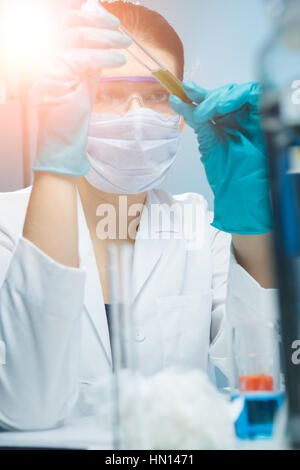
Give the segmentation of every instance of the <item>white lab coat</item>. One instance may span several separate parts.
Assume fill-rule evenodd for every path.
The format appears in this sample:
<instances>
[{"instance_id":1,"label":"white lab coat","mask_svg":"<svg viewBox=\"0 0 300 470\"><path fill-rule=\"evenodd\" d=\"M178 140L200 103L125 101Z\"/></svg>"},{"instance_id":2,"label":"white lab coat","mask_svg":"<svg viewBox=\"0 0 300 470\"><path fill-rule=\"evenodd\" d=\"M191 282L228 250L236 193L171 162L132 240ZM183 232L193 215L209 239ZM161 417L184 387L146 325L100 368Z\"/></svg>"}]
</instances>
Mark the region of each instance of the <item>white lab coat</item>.
<instances>
[{"instance_id":1,"label":"white lab coat","mask_svg":"<svg viewBox=\"0 0 300 470\"><path fill-rule=\"evenodd\" d=\"M0 339L6 344L6 364L0 367L0 425L9 429L46 429L63 422L71 416L85 413L84 400L99 378L111 373L111 353L108 328L101 286L92 244L79 197L78 206L80 269L69 268L55 262L21 235L30 193L29 189L0 195ZM239 317L239 325L246 330L250 324L259 326L257 319L267 320L276 316L276 290L264 290L235 260L230 248L231 236L217 230L210 225L212 216L203 197L195 194L187 194L173 197L162 190L149 191L146 208L150 209L151 204L163 204L166 209L176 202L180 204L198 204L202 212L202 223L198 234L200 242L199 249L187 250L190 234L186 233L184 239L166 240L178 230L178 223L162 230L151 220L153 233L163 232L159 240L145 240L143 236L149 221L143 213L135 246L133 279L135 312L138 319L134 338L139 356L139 363L143 373L150 374L170 366L194 367L207 371L209 362L220 368L225 374L229 374L229 360L226 311L234 319Z\"/></svg>"}]
</instances>

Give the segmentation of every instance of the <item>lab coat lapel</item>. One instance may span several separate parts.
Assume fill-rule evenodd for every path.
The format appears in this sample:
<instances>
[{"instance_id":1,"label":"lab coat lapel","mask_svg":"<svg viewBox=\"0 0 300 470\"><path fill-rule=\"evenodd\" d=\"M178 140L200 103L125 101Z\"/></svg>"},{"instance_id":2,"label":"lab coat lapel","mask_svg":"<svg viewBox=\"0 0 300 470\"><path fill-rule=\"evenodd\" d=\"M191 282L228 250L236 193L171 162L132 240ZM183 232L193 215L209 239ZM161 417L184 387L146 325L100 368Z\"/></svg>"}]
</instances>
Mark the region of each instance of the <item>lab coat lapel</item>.
<instances>
[{"instance_id":1,"label":"lab coat lapel","mask_svg":"<svg viewBox=\"0 0 300 470\"><path fill-rule=\"evenodd\" d=\"M162 230L159 224L158 217L151 217L151 206L155 204L160 207L161 202L155 191L153 190L148 192L147 199L144 210L141 217L140 226L135 243L133 267L133 302L137 301L140 294L163 257L171 246L170 239L175 231L175 225L171 223L169 229Z\"/></svg>"},{"instance_id":2,"label":"lab coat lapel","mask_svg":"<svg viewBox=\"0 0 300 470\"><path fill-rule=\"evenodd\" d=\"M84 305L97 334L99 338L105 354L110 364L112 363L110 340L107 320L101 283L99 275L92 242L80 198L79 194L77 191L78 213L79 246L80 265L86 269L86 280Z\"/></svg>"}]
</instances>

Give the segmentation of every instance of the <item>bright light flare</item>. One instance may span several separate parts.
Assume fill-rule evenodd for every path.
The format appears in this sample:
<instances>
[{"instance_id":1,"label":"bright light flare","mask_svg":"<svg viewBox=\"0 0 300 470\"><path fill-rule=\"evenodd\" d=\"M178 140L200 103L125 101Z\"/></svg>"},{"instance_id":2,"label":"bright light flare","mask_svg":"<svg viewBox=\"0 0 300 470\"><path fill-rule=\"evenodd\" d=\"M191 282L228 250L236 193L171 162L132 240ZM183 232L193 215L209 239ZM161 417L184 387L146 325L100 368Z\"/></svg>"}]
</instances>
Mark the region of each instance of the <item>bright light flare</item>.
<instances>
[{"instance_id":1,"label":"bright light flare","mask_svg":"<svg viewBox=\"0 0 300 470\"><path fill-rule=\"evenodd\" d=\"M1 53L4 67L31 70L37 68L40 63L44 61L53 54L55 48L57 43L58 29L58 19L55 14L62 13L52 7L56 2L52 0L2 0L2 7L0 25L1 44L3 45Z\"/></svg>"}]
</instances>

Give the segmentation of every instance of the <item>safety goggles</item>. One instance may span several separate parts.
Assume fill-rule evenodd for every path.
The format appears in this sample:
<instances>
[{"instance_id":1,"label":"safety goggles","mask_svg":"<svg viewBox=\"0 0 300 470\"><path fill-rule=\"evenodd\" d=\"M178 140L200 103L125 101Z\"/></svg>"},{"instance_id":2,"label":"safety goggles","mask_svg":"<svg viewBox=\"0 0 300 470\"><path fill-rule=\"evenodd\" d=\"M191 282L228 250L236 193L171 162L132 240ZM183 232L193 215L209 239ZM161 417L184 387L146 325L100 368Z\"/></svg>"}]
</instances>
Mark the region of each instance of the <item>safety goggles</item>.
<instances>
[{"instance_id":1,"label":"safety goggles","mask_svg":"<svg viewBox=\"0 0 300 470\"><path fill-rule=\"evenodd\" d=\"M136 100L141 107L149 108L163 115L169 116L175 114L169 105L169 98L170 94L154 77L148 76L121 76L117 77L105 77L101 78L97 93L94 110L101 113L122 115L129 111L132 101Z\"/></svg>"}]
</instances>

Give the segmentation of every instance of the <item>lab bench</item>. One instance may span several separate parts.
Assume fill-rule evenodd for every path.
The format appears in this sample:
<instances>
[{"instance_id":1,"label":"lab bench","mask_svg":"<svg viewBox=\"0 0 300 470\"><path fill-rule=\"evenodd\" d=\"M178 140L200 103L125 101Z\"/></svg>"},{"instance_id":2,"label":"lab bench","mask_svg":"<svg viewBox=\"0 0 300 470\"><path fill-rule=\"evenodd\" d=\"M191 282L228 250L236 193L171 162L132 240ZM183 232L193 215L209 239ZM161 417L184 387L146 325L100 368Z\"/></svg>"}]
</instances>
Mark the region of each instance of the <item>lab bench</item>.
<instances>
[{"instance_id":1,"label":"lab bench","mask_svg":"<svg viewBox=\"0 0 300 470\"><path fill-rule=\"evenodd\" d=\"M102 435L99 426L99 422L93 417L85 417L83 418L75 419L65 426L51 430L30 432L11 432L6 431L0 432L0 447L6 447L55 448L112 450L112 444ZM233 450L278 450L278 445L273 439L256 440L252 441L248 440L241 440L237 439Z\"/></svg>"}]
</instances>

